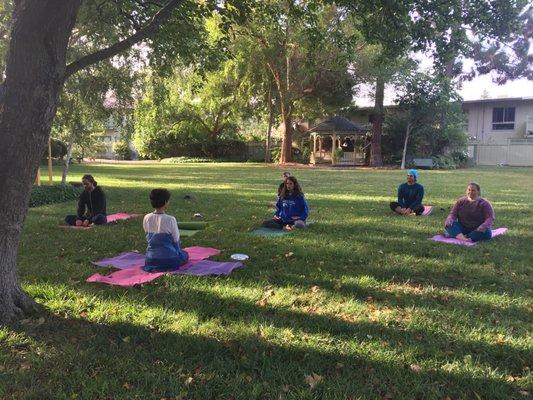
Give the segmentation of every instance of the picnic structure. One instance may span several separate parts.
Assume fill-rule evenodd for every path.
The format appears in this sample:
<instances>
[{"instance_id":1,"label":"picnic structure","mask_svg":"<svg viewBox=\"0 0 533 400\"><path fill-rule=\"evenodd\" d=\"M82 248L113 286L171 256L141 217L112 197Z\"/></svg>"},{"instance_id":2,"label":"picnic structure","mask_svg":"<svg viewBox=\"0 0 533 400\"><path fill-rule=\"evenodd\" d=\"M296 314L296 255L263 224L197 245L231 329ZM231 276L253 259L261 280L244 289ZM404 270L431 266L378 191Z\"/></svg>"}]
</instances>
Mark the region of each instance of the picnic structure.
<instances>
[{"instance_id":1,"label":"picnic structure","mask_svg":"<svg viewBox=\"0 0 533 400\"><path fill-rule=\"evenodd\" d=\"M331 165L337 165L352 166L360 164L364 164L364 151L357 151L356 141L359 136L367 135L368 129L363 125L340 116L335 116L317 124L307 131L310 135L311 143L312 147L310 160L311 164L326 163L331 163Z\"/></svg>"}]
</instances>

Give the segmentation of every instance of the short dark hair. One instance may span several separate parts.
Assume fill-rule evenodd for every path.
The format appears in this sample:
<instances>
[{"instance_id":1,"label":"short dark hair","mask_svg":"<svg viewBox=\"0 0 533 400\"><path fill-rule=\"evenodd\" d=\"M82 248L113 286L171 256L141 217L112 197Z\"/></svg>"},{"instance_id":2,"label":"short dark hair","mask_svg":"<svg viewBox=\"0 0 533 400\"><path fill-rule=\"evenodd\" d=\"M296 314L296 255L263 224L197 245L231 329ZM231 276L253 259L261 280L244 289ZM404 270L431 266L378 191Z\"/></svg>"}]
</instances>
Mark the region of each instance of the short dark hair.
<instances>
[{"instance_id":1,"label":"short dark hair","mask_svg":"<svg viewBox=\"0 0 533 400\"><path fill-rule=\"evenodd\" d=\"M470 182L467 186L468 189L468 186L474 186L477 190L480 196L481 194L481 190L480 185L475 182Z\"/></svg>"},{"instance_id":2,"label":"short dark hair","mask_svg":"<svg viewBox=\"0 0 533 400\"><path fill-rule=\"evenodd\" d=\"M150 193L150 201L153 208L159 208L164 206L169 200L171 196L169 191L166 189L153 189Z\"/></svg>"},{"instance_id":3,"label":"short dark hair","mask_svg":"<svg viewBox=\"0 0 533 400\"><path fill-rule=\"evenodd\" d=\"M92 175L88 174L86 174L82 177L82 181L85 180L86 180L92 183L92 185L97 186L97 183Z\"/></svg>"}]
</instances>

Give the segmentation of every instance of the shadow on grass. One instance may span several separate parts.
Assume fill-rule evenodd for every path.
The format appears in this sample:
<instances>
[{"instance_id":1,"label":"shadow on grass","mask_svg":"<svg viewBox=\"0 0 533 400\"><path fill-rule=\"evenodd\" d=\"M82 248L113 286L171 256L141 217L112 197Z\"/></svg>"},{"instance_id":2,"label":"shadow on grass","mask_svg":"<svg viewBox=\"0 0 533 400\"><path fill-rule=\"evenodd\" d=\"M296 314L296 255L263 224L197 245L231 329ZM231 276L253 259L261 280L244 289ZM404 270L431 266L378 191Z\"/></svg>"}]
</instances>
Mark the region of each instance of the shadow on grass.
<instances>
[{"instance_id":1,"label":"shadow on grass","mask_svg":"<svg viewBox=\"0 0 533 400\"><path fill-rule=\"evenodd\" d=\"M223 399L327 399L366 398L441 399L447 396L456 399L486 398L497 399L519 398L516 386L487 376L470 376L467 371L447 372L442 369L410 367L396 359L387 360L371 359L354 349L337 349L328 345L312 348L305 345L293 346L273 342L259 334L243 334L237 337L212 337L158 331L127 323L113 324L99 324L80 319L68 319L48 314L44 323L37 327L18 325L12 328L14 332L25 337L26 341L7 350L11 369L0 378L2 394L10 398L41 399L45 398L120 399L142 398ZM323 378L312 391L305 381L305 375L319 374Z\"/></svg>"}]
</instances>

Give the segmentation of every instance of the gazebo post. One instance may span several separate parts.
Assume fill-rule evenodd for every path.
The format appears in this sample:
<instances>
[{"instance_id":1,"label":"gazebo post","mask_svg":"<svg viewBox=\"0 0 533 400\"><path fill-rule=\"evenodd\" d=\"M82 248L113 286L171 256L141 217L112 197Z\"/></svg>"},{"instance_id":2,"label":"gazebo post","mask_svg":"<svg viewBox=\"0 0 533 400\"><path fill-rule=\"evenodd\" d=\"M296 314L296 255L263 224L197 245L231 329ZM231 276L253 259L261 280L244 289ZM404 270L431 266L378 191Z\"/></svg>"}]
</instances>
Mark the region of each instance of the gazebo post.
<instances>
[{"instance_id":1,"label":"gazebo post","mask_svg":"<svg viewBox=\"0 0 533 400\"><path fill-rule=\"evenodd\" d=\"M331 157L332 161L332 165L335 165L335 160L334 155L336 150L337 144L337 136L335 130L332 135L332 152Z\"/></svg>"},{"instance_id":2,"label":"gazebo post","mask_svg":"<svg viewBox=\"0 0 533 400\"><path fill-rule=\"evenodd\" d=\"M317 138L315 133L312 134L313 140L313 144L312 151L313 149L311 156L311 162L312 164L316 164L315 153L316 155L316 140Z\"/></svg>"}]
</instances>

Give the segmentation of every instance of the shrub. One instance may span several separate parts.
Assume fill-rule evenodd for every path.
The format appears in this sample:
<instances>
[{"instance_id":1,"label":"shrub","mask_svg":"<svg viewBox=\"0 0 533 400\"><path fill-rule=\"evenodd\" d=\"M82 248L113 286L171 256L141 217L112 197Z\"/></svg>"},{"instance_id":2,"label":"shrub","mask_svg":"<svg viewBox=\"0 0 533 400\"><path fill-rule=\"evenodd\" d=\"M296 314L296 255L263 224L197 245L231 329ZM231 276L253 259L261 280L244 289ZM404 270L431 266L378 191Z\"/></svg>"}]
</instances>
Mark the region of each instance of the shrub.
<instances>
[{"instance_id":1,"label":"shrub","mask_svg":"<svg viewBox=\"0 0 533 400\"><path fill-rule=\"evenodd\" d=\"M32 189L29 205L29 207L37 207L42 205L63 202L77 199L84 188L82 188L69 185L65 186L55 185L53 186L34 186Z\"/></svg>"},{"instance_id":2,"label":"shrub","mask_svg":"<svg viewBox=\"0 0 533 400\"><path fill-rule=\"evenodd\" d=\"M132 159L132 155L131 150L128 144L125 140L121 140L113 144L113 150L119 159L124 160L130 160Z\"/></svg>"},{"instance_id":3,"label":"shrub","mask_svg":"<svg viewBox=\"0 0 533 400\"><path fill-rule=\"evenodd\" d=\"M433 163L433 168L436 169L455 169L457 168L457 164L453 157L448 155L438 155L440 156L436 156L432 157Z\"/></svg>"},{"instance_id":4,"label":"shrub","mask_svg":"<svg viewBox=\"0 0 533 400\"><path fill-rule=\"evenodd\" d=\"M194 157L190 157L182 156L183 157L179 157L165 158L161 160L161 163L177 164L186 163L211 163L216 162L216 160L205 158Z\"/></svg>"}]
</instances>

